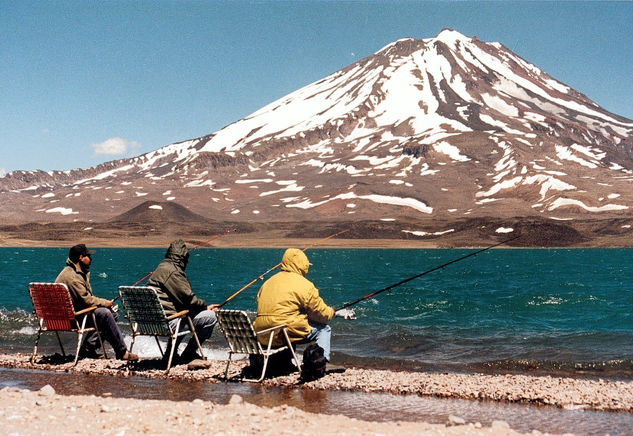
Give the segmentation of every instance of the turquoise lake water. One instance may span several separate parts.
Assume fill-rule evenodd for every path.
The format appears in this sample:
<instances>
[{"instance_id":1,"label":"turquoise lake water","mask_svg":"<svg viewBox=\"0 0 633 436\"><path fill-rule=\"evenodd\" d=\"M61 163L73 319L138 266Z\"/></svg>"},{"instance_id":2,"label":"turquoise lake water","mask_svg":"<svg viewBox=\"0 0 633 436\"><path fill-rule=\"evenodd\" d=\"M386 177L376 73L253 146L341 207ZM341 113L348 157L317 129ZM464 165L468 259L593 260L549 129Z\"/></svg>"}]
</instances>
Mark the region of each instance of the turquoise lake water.
<instances>
[{"instance_id":1,"label":"turquoise lake water","mask_svg":"<svg viewBox=\"0 0 633 436\"><path fill-rule=\"evenodd\" d=\"M377 367L399 367L407 369L557 373L633 379L633 328L632 249L492 249L424 276L354 306L358 319L351 321L333 320L333 360ZM307 253L312 265L308 277L316 285L325 301L335 307L471 252L467 250L443 249L311 249ZM36 329L26 285L32 281L53 281L66 260L68 248L0 248L0 347L7 351L28 351L32 346ZM283 249L220 249L204 248L192 252L187 272L195 292L210 303L221 302L244 285L280 261ZM113 299L119 285L131 285L152 270L162 259L166 249L128 248L97 248L91 271L91 282L96 295ZM259 281L224 307L254 311ZM211 353L225 353L228 347L217 330L208 346ZM148 343L139 345L141 354L158 352ZM123 316L120 322L124 332L127 327Z\"/></svg>"}]
</instances>

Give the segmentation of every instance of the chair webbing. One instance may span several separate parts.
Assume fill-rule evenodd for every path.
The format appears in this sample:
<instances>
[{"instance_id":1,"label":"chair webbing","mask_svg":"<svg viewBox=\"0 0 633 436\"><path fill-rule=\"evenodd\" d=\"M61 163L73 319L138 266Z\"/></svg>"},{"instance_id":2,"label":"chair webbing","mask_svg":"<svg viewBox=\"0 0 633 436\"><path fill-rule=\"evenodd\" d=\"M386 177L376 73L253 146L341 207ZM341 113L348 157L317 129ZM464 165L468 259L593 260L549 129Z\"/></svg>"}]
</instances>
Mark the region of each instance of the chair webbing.
<instances>
[{"instance_id":1,"label":"chair webbing","mask_svg":"<svg viewBox=\"0 0 633 436\"><path fill-rule=\"evenodd\" d=\"M73 331L77 329L72 301L67 287L61 283L38 283L34 282L29 284L29 291L36 316L39 320L43 320L46 329L50 330Z\"/></svg>"},{"instance_id":2,"label":"chair webbing","mask_svg":"<svg viewBox=\"0 0 633 436\"><path fill-rule=\"evenodd\" d=\"M233 310L222 310L217 313L218 322L226 338L232 352L236 353L251 354L260 354L260 350L253 326L245 311Z\"/></svg>"},{"instance_id":3,"label":"chair webbing","mask_svg":"<svg viewBox=\"0 0 633 436\"><path fill-rule=\"evenodd\" d=\"M144 335L151 335L170 336L170 333L164 310L161 304L156 291L153 287L149 287L145 286L141 287L120 286L119 291L122 303L125 309L131 323L135 324L137 333Z\"/></svg>"}]
</instances>

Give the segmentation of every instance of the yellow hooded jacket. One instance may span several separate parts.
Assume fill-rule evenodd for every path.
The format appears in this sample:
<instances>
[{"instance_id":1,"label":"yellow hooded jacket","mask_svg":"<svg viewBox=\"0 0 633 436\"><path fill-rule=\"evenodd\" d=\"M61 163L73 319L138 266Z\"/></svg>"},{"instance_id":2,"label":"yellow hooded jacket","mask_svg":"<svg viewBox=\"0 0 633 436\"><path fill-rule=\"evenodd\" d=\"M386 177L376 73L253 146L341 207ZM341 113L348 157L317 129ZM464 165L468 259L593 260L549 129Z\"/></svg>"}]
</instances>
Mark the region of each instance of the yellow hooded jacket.
<instances>
[{"instance_id":1,"label":"yellow hooded jacket","mask_svg":"<svg viewBox=\"0 0 633 436\"><path fill-rule=\"evenodd\" d=\"M286 325L287 330L291 341L299 341L305 338L311 331L308 320L319 323L326 324L334 317L334 310L325 304L314 284L304 277L308 273L309 261L303 251L290 248L284 253L281 264L281 271L264 282L257 295L257 316L253 324L256 331L262 330L282 324ZM273 343L277 346L282 344L278 335ZM264 341L263 337L259 339Z\"/></svg>"}]
</instances>

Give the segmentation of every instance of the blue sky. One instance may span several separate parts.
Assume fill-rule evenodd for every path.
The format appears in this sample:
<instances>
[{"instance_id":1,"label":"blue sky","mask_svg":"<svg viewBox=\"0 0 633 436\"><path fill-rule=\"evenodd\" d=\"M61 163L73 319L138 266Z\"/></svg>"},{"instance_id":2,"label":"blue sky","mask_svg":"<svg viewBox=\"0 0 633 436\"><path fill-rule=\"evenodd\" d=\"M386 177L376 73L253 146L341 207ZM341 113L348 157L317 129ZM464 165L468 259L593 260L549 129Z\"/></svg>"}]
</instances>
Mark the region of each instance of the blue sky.
<instances>
[{"instance_id":1,"label":"blue sky","mask_svg":"<svg viewBox=\"0 0 633 436\"><path fill-rule=\"evenodd\" d=\"M375 52L391 42L404 37L430 38L446 27L488 42L499 41L555 78L575 88L611 112L633 119L633 2L459 1L272 1L21 1L0 0L0 175L15 170L86 168L113 159L137 155L175 142L209 134L253 112L268 103Z\"/></svg>"}]
</instances>

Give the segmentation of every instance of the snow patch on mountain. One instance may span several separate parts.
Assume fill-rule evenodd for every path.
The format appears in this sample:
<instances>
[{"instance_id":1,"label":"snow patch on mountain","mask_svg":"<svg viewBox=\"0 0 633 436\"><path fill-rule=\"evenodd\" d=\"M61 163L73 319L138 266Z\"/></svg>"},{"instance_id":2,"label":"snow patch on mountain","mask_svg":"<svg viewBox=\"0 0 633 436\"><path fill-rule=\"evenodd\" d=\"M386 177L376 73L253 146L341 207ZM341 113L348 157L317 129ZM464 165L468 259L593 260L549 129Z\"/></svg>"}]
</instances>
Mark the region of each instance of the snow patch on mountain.
<instances>
[{"instance_id":1,"label":"snow patch on mountain","mask_svg":"<svg viewBox=\"0 0 633 436\"><path fill-rule=\"evenodd\" d=\"M608 204L603 206L597 207L588 206L579 200L566 198L558 198L554 200L548 208L549 211L551 211L561 207L568 206L576 206L590 212L599 212L612 211L625 210L630 208L624 205Z\"/></svg>"},{"instance_id":2,"label":"snow patch on mountain","mask_svg":"<svg viewBox=\"0 0 633 436\"><path fill-rule=\"evenodd\" d=\"M407 207L412 208L422 213L431 214L433 209L417 199L409 198L402 198L398 197L372 194L370 195L358 195L352 192L347 192L322 201L316 202L306 199L298 203L285 205L289 208L293 208L310 209L327 203L331 201L342 199L344 200L355 199L362 199L371 201L377 203Z\"/></svg>"},{"instance_id":3,"label":"snow patch on mountain","mask_svg":"<svg viewBox=\"0 0 633 436\"><path fill-rule=\"evenodd\" d=\"M69 208L59 207L48 209L44 211L47 213L58 213L65 216L66 215L75 215L79 213L73 210Z\"/></svg>"}]
</instances>

